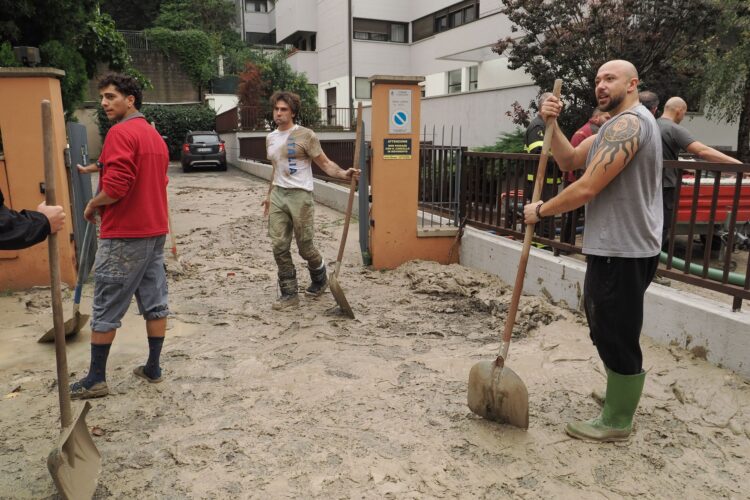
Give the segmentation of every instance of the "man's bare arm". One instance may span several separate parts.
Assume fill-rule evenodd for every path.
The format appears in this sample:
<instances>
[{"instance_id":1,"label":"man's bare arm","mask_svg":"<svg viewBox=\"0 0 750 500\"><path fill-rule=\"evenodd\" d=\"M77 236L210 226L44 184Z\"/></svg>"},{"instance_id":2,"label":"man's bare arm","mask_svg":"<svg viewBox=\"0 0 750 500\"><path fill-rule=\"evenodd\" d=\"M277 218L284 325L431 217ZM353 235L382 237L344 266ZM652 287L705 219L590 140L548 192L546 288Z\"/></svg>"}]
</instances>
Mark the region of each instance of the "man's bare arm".
<instances>
[{"instance_id":1,"label":"man's bare arm","mask_svg":"<svg viewBox=\"0 0 750 500\"><path fill-rule=\"evenodd\" d=\"M350 179L353 174L358 178L359 170L353 168L347 169L343 169L327 157L323 151L321 154L314 158L315 163L328 175L335 178L346 179Z\"/></svg>"},{"instance_id":2,"label":"man's bare arm","mask_svg":"<svg viewBox=\"0 0 750 500\"><path fill-rule=\"evenodd\" d=\"M619 175L634 157L640 145L640 123L639 118L631 114L623 114L605 132L584 175L578 180L565 189L557 196L543 203L540 209L540 215L549 216L570 211L583 205L600 193L607 185ZM524 207L525 223L534 223L539 220L536 216L536 206L540 202L533 204L529 204Z\"/></svg>"},{"instance_id":3,"label":"man's bare arm","mask_svg":"<svg viewBox=\"0 0 750 500\"><path fill-rule=\"evenodd\" d=\"M562 171L570 171L582 168L584 167L588 153L594 140L594 136L588 138L582 142L577 147L573 147L563 133L557 122L557 118L562 110L562 103L558 98L551 96L542 104L541 113L546 122L548 118L553 118L552 128L551 148L554 153L555 162Z\"/></svg>"},{"instance_id":4,"label":"man's bare arm","mask_svg":"<svg viewBox=\"0 0 750 500\"><path fill-rule=\"evenodd\" d=\"M704 160L719 163L741 163L740 161L725 154L698 141L695 141L688 145L687 150L689 153L694 154Z\"/></svg>"}]
</instances>

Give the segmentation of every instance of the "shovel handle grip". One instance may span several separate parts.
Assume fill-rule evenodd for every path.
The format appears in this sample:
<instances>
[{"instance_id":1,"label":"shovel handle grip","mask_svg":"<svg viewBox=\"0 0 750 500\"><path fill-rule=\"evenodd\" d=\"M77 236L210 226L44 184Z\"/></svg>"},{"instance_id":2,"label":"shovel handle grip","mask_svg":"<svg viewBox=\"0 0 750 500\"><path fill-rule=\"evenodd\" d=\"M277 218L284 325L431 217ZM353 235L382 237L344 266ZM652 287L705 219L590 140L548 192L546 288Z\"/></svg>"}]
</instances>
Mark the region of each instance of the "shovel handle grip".
<instances>
[{"instance_id":1,"label":"shovel handle grip","mask_svg":"<svg viewBox=\"0 0 750 500\"><path fill-rule=\"evenodd\" d=\"M57 234L50 234L48 238L48 245L51 287L51 295L55 336L55 345L58 388L62 428L69 427L72 423L72 416L67 363L65 333L61 294L61 285ZM54 131L50 100L42 100L41 105L45 183L45 193L47 205L56 205L56 191L54 141Z\"/></svg>"},{"instance_id":2,"label":"shovel handle grip","mask_svg":"<svg viewBox=\"0 0 750 500\"><path fill-rule=\"evenodd\" d=\"M511 339L524 282L525 274L535 225L527 224L525 230L525 234L522 251L512 295L511 302L503 333L501 348L499 356L506 360ZM553 129L552 125L555 120L547 119L542 149L537 169L532 199L532 204L540 199L543 183L545 182L546 170ZM562 80L556 78L553 89L553 95L559 98L561 90Z\"/></svg>"}]
</instances>

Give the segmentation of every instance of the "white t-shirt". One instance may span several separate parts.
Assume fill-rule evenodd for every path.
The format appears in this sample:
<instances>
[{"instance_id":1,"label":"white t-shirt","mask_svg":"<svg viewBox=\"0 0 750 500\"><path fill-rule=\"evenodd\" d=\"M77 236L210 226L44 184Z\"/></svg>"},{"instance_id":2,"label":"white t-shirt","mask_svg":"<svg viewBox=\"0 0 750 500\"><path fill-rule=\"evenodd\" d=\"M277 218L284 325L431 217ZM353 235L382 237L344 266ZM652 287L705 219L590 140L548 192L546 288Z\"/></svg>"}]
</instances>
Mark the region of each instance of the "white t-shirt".
<instances>
[{"instance_id":1,"label":"white t-shirt","mask_svg":"<svg viewBox=\"0 0 750 500\"><path fill-rule=\"evenodd\" d=\"M285 188L300 189L312 192L313 188L312 159L323 153L319 140L312 130L295 124L292 128L284 131L275 130L268 135L266 139L267 158L271 161L275 168L273 185Z\"/></svg>"}]
</instances>

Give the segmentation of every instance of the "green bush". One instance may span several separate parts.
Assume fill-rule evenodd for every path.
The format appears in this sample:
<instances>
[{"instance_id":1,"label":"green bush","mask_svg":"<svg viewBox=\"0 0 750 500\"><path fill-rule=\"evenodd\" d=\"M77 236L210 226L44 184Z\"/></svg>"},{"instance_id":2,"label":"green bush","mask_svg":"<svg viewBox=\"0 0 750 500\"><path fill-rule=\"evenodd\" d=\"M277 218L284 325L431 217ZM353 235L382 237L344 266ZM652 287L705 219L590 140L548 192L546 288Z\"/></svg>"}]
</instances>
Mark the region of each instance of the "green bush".
<instances>
[{"instance_id":1,"label":"green bush","mask_svg":"<svg viewBox=\"0 0 750 500\"><path fill-rule=\"evenodd\" d=\"M17 67L22 65L16 59L10 43L8 42L0 43L0 67Z\"/></svg>"},{"instance_id":2,"label":"green bush","mask_svg":"<svg viewBox=\"0 0 750 500\"><path fill-rule=\"evenodd\" d=\"M516 153L524 153L525 131L520 128L516 128L513 132L507 132L500 134L497 141L494 145L475 148L474 150L480 152L493 152Z\"/></svg>"},{"instance_id":3,"label":"green bush","mask_svg":"<svg viewBox=\"0 0 750 500\"><path fill-rule=\"evenodd\" d=\"M141 111L149 122L154 122L160 134L167 137L167 144L169 148L170 159L175 160L180 159L180 150L187 132L191 130L214 130L216 116L214 111L206 105L201 104L193 105L143 105ZM100 134L104 138L111 125L100 106L98 112L98 118Z\"/></svg>"},{"instance_id":4,"label":"green bush","mask_svg":"<svg viewBox=\"0 0 750 500\"><path fill-rule=\"evenodd\" d=\"M86 61L76 49L70 46L61 44L58 40L52 40L40 45L40 53L43 65L65 70L65 75L61 80L61 90L63 105L66 115L66 120L72 119L73 112L84 99L84 93L88 83L88 78L86 68Z\"/></svg>"},{"instance_id":5,"label":"green bush","mask_svg":"<svg viewBox=\"0 0 750 500\"><path fill-rule=\"evenodd\" d=\"M208 35L202 31L194 30L175 31L165 28L153 28L145 31L149 41L162 50L167 57L176 56L179 61L181 67L196 87L205 87L213 76L216 68L214 55L215 51L214 45Z\"/></svg>"}]
</instances>

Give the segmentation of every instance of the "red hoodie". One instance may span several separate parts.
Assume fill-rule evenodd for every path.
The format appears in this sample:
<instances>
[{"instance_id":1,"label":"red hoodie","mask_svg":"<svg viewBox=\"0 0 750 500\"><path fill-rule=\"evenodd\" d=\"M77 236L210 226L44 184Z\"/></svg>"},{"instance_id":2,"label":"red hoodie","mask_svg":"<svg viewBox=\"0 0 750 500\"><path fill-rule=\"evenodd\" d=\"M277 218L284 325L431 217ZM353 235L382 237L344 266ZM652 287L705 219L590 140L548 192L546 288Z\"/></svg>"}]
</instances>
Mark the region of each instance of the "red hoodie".
<instances>
[{"instance_id":1,"label":"red hoodie","mask_svg":"<svg viewBox=\"0 0 750 500\"><path fill-rule=\"evenodd\" d=\"M169 158L166 144L160 135L140 114L129 117L115 125L107 133L99 160L103 165L98 188L111 197L119 199L115 203L100 207L101 213L100 238L143 238L168 234L167 192L166 187L168 182L167 171Z\"/></svg>"}]
</instances>

